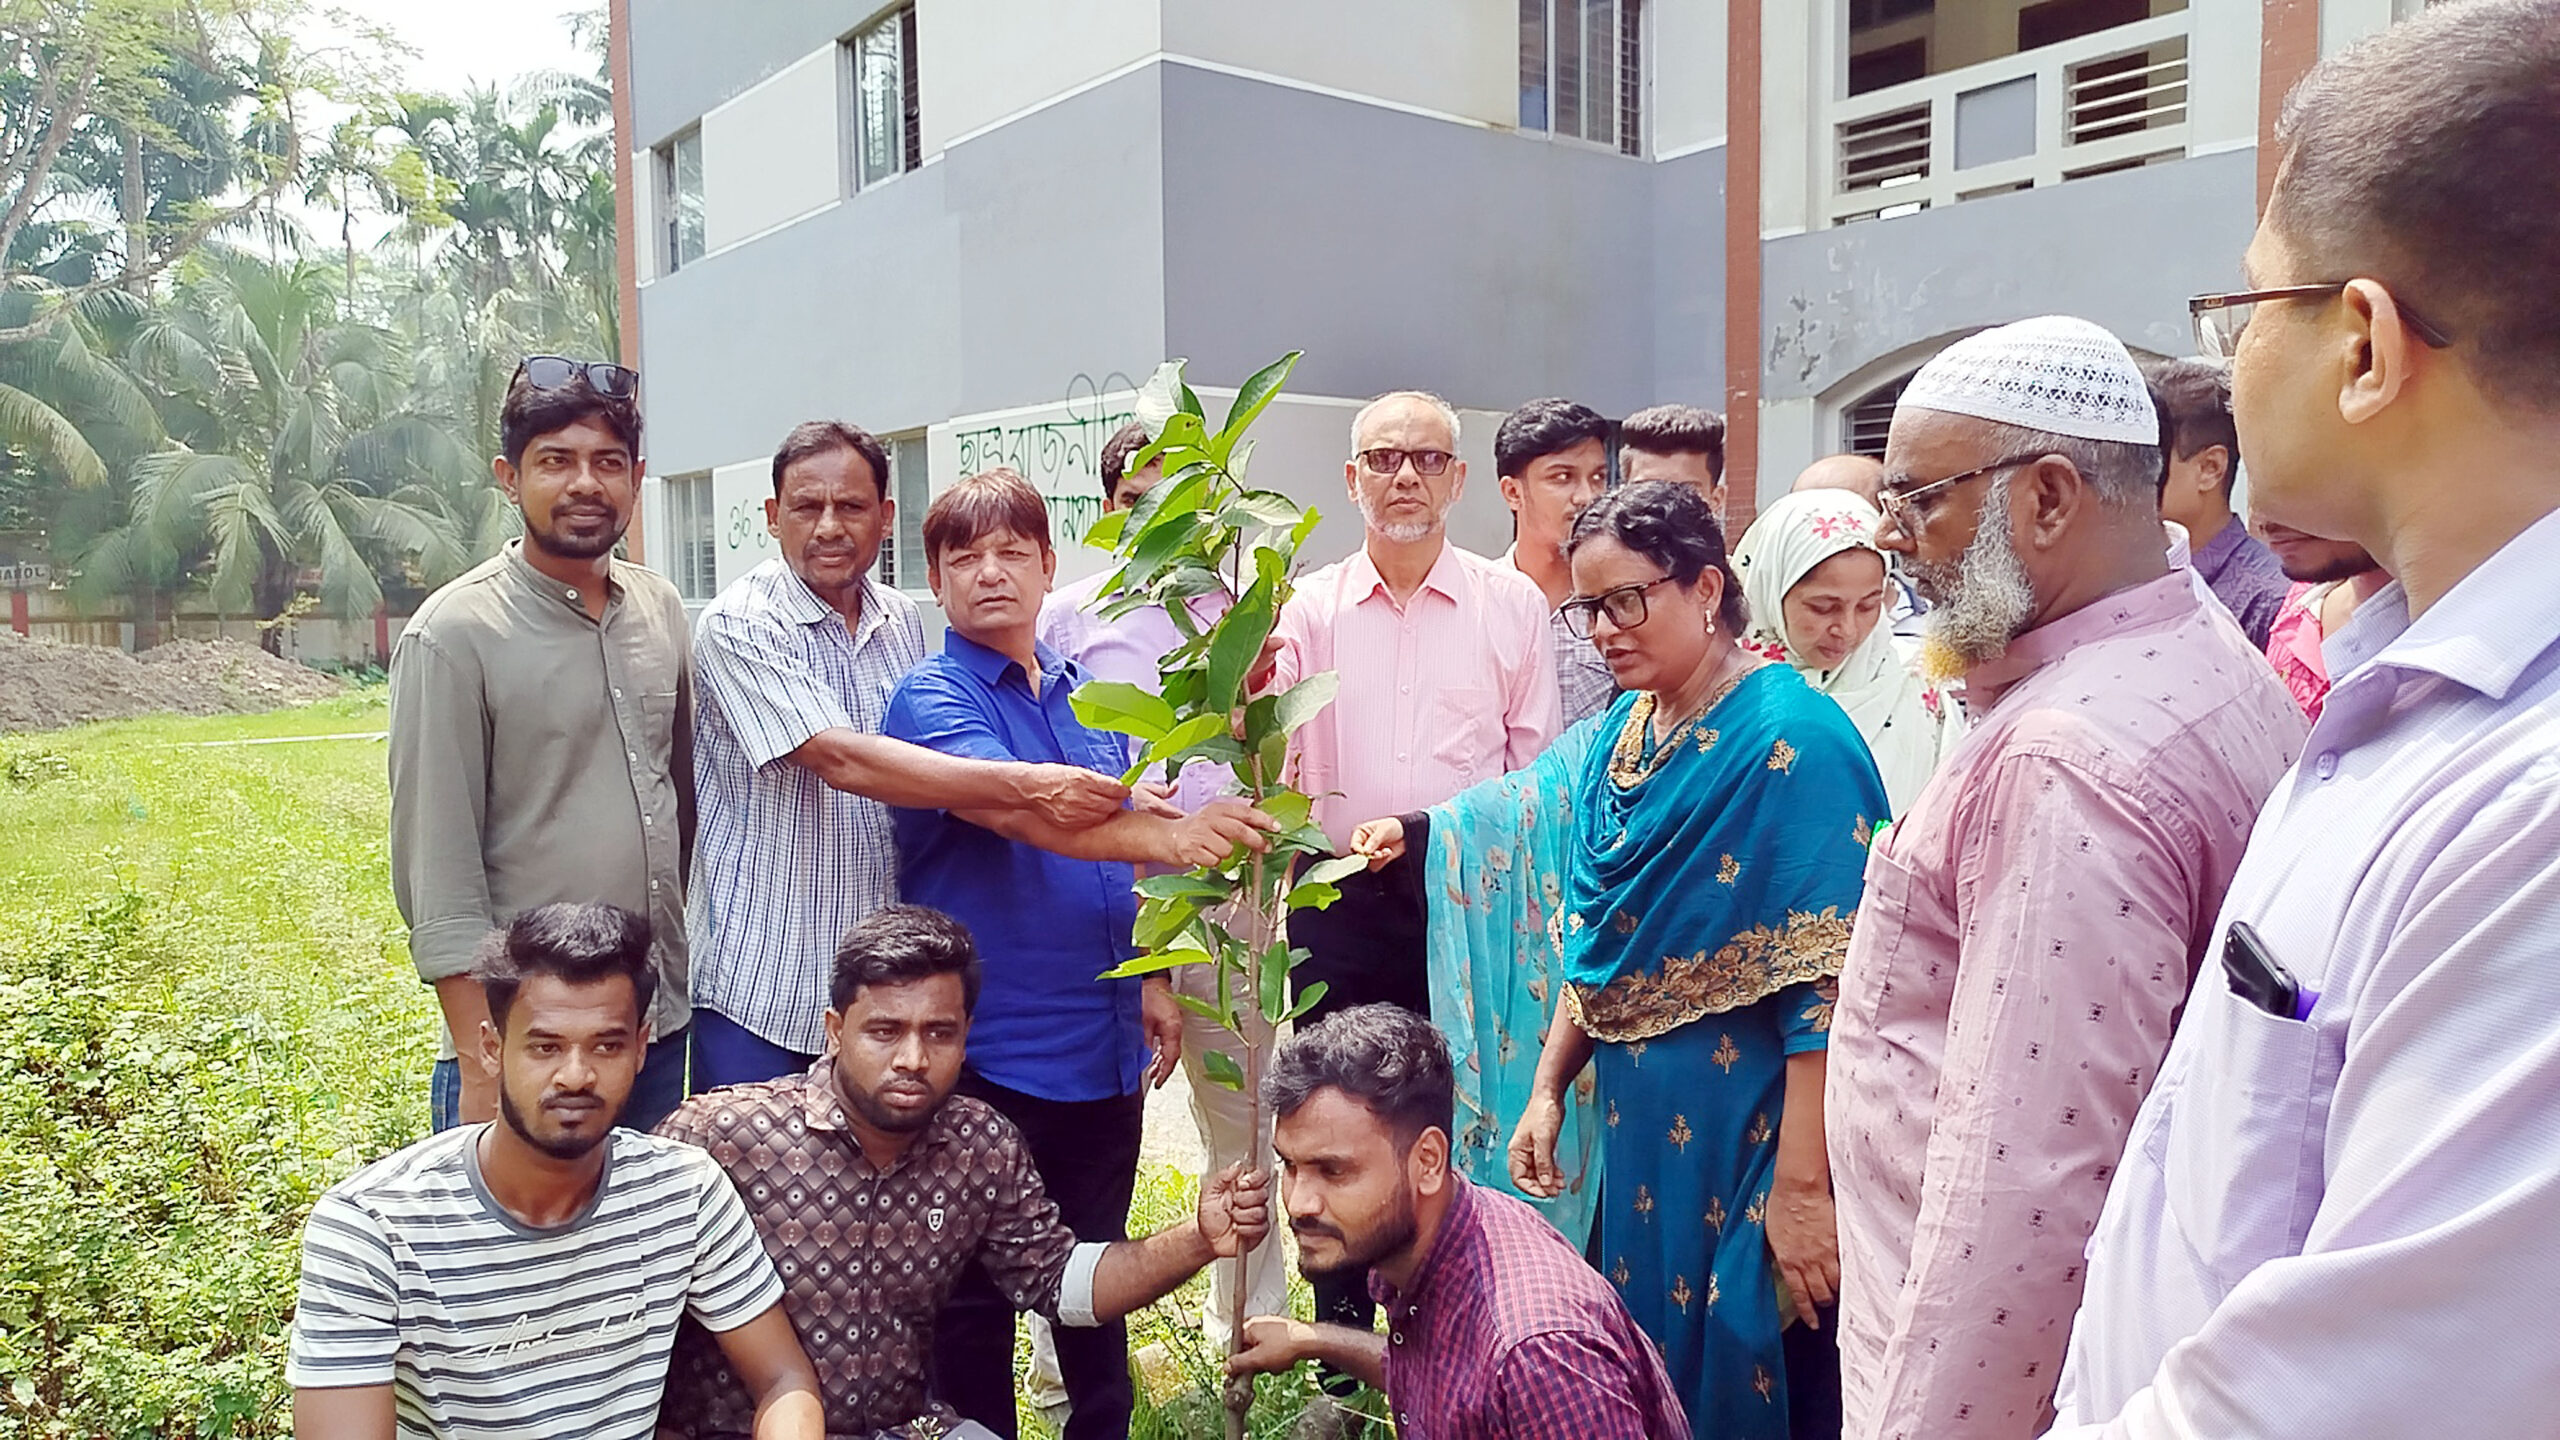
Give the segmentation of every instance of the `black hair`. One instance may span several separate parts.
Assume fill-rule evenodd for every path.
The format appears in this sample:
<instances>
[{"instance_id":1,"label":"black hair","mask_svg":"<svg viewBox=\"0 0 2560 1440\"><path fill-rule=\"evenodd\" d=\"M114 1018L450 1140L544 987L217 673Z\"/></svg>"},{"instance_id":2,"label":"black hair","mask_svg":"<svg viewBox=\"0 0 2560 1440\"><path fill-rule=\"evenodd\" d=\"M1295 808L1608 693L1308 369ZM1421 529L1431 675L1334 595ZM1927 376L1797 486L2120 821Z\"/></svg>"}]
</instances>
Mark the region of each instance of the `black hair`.
<instances>
[{"instance_id":1,"label":"black hair","mask_svg":"<svg viewBox=\"0 0 2560 1440\"><path fill-rule=\"evenodd\" d=\"M1134 420L1124 424L1109 437L1098 454L1097 467L1106 503L1115 499L1120 483L1127 473L1129 459L1152 442L1150 435L1141 423Z\"/></svg>"},{"instance_id":2,"label":"black hair","mask_svg":"<svg viewBox=\"0 0 2560 1440\"><path fill-rule=\"evenodd\" d=\"M646 1018L659 982L651 957L652 927L646 917L607 902L545 904L522 912L481 946L475 957L474 977L481 983L493 1021L503 1034L509 1011L526 980L546 974L576 987L596 984L620 977L631 982L636 1018Z\"/></svg>"},{"instance_id":3,"label":"black hair","mask_svg":"<svg viewBox=\"0 0 2560 1440\"><path fill-rule=\"evenodd\" d=\"M582 369L562 386L536 387L523 372L514 377L504 397L500 415L501 454L511 466L521 464L523 453L535 439L590 419L598 420L624 442L636 467L641 458L642 420L635 397L612 397L593 389Z\"/></svg>"},{"instance_id":4,"label":"black hair","mask_svg":"<svg viewBox=\"0 0 2560 1440\"><path fill-rule=\"evenodd\" d=\"M1511 412L1499 425L1493 443L1498 477L1516 477L1537 460L1590 440L1599 440L1605 446L1610 426L1606 418L1585 405L1559 397L1529 401Z\"/></svg>"},{"instance_id":5,"label":"black hair","mask_svg":"<svg viewBox=\"0 0 2560 1440\"><path fill-rule=\"evenodd\" d=\"M2163 446L2178 459L2190 458L2209 446L2223 446L2228 460L2224 480L2225 492L2236 477L2241 453L2231 407L2230 371L2224 365L2199 359L2169 359L2146 366L2143 373L2161 421Z\"/></svg>"},{"instance_id":6,"label":"black hair","mask_svg":"<svg viewBox=\"0 0 2560 1440\"><path fill-rule=\"evenodd\" d=\"M1341 1010L1297 1032L1274 1052L1263 1081L1263 1098L1277 1119L1292 1115L1322 1090L1334 1089L1358 1101L1393 1130L1400 1148L1408 1148L1428 1128L1454 1136L1454 1079L1450 1054L1444 1035L1427 1019L1390 1003L1370 1003Z\"/></svg>"},{"instance_id":7,"label":"black hair","mask_svg":"<svg viewBox=\"0 0 2560 1440\"><path fill-rule=\"evenodd\" d=\"M1724 577L1717 618L1731 636L1741 636L1747 616L1740 585L1729 560L1724 535L1707 500L1692 486L1668 481L1642 481L1607 492L1580 514L1566 548L1568 556L1588 541L1605 536L1661 566L1682 587L1691 586L1711 567Z\"/></svg>"},{"instance_id":8,"label":"black hair","mask_svg":"<svg viewBox=\"0 0 2560 1440\"><path fill-rule=\"evenodd\" d=\"M1662 404L1639 411L1619 423L1620 449L1633 448L1655 454L1702 454L1708 458L1711 471L1720 482L1723 478L1727 427L1724 416L1700 407L1681 404Z\"/></svg>"},{"instance_id":9,"label":"black hair","mask_svg":"<svg viewBox=\"0 0 2560 1440\"><path fill-rule=\"evenodd\" d=\"M785 474L790 466L813 456L836 450L849 450L861 457L869 467L880 499L888 500L891 486L890 463L886 449L878 438L858 426L835 420L811 420L793 427L773 456L772 479L775 497L781 497Z\"/></svg>"},{"instance_id":10,"label":"black hair","mask_svg":"<svg viewBox=\"0 0 2560 1440\"><path fill-rule=\"evenodd\" d=\"M959 974L963 985L964 1013L973 1015L981 987L982 964L971 933L963 923L942 912L918 905L892 904L875 912L851 928L836 952L830 994L830 1007L843 1013L865 986L901 985L943 974Z\"/></svg>"},{"instance_id":11,"label":"black hair","mask_svg":"<svg viewBox=\"0 0 2560 1440\"><path fill-rule=\"evenodd\" d=\"M2543 411L2560 410L2560 206L2550 202L2560 178L2560 4L2553 0L2474 0L2431 9L2317 64L2287 98L2275 134L2284 156L2266 208L2272 227L2300 257L2302 272L2261 278L2263 285L2372 277L2468 350L2463 370L2491 397Z\"/></svg>"}]
</instances>

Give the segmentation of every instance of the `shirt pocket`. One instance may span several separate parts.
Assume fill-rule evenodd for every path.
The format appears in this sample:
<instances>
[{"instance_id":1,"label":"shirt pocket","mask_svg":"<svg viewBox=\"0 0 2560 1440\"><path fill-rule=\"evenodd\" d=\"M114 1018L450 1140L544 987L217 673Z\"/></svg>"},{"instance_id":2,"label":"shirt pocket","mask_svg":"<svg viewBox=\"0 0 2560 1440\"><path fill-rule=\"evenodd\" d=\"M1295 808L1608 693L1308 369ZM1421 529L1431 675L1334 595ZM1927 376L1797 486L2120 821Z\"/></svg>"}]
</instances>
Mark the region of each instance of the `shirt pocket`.
<instances>
[{"instance_id":1,"label":"shirt pocket","mask_svg":"<svg viewBox=\"0 0 2560 1440\"><path fill-rule=\"evenodd\" d=\"M1890 848L1896 832L1890 830L1871 847L1834 1016L1854 1020L1856 1027L1875 1034L1882 1023L1885 1005L1910 928L1911 908L1918 898L1919 884L1913 873Z\"/></svg>"},{"instance_id":2,"label":"shirt pocket","mask_svg":"<svg viewBox=\"0 0 2560 1440\"><path fill-rule=\"evenodd\" d=\"M1436 691L1421 717L1424 729L1420 738L1433 760L1457 776L1461 787L1504 773L1507 733L1500 694L1488 688L1443 688Z\"/></svg>"},{"instance_id":3,"label":"shirt pocket","mask_svg":"<svg viewBox=\"0 0 2560 1440\"><path fill-rule=\"evenodd\" d=\"M2313 1087L2322 1037L2315 1024L2269 1014L2217 987L2188 1023L2197 1044L2174 1098L2177 1111L2143 1140L2147 1155L2160 1169L2171 1217L2204 1268L2227 1288L2267 1259L2298 1253L2308 1227L2314 1115Z\"/></svg>"}]
</instances>

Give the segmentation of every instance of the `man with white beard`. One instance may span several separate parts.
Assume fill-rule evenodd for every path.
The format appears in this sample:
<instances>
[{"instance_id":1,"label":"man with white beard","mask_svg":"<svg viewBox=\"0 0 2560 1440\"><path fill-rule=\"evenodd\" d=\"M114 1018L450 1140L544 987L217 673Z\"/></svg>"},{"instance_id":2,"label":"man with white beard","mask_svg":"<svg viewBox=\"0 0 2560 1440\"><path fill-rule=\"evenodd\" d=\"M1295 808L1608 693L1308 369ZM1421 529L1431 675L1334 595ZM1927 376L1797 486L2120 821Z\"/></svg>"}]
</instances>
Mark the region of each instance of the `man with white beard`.
<instances>
[{"instance_id":1,"label":"man with white beard","mask_svg":"<svg viewBox=\"0 0 2560 1440\"><path fill-rule=\"evenodd\" d=\"M2026 1440L2043 1430L2083 1275L2082 1253L2137 1108L2157 1071L2258 809L2298 750L2305 726L2269 666L2163 557L2157 495L2159 422L2140 373L2115 337L2083 320L2051 316L1994 329L1953 345L1918 372L1898 402L1888 440L1880 536L1930 603L1923 663L1943 678L1964 677L1974 728L1906 814L1875 840L1835 1012L1826 1100L1842 1259L1841 1345L1848 1440Z\"/></svg>"},{"instance_id":2,"label":"man with white beard","mask_svg":"<svg viewBox=\"0 0 2560 1440\"><path fill-rule=\"evenodd\" d=\"M1562 729L1559 690L1542 590L1518 570L1449 543L1445 520L1466 482L1456 413L1438 396L1408 390L1381 396L1358 411L1345 483L1366 524L1362 550L1302 578L1279 618L1271 690L1330 669L1340 677L1337 697L1296 735L1297 785L1315 798L1314 816L1341 852L1364 820L1425 810L1474 784L1529 764ZM1293 977L1300 990L1320 981L1327 989L1308 1021L1363 1003L1386 1001L1427 1017L1430 1012L1420 860L1409 857L1343 878L1335 905L1291 917L1291 939L1310 953ZM1368 1330L1376 1311L1363 1273L1331 1275L1316 1283L1317 1319Z\"/></svg>"}]
</instances>

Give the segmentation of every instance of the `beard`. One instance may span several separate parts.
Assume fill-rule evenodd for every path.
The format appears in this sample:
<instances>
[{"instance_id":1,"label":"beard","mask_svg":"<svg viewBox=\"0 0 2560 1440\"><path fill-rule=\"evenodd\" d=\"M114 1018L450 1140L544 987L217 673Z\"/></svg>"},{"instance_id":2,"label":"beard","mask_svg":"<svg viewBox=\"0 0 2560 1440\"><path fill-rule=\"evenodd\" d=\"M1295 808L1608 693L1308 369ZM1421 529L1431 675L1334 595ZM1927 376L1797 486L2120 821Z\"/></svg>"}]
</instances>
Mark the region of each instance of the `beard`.
<instances>
[{"instance_id":1,"label":"beard","mask_svg":"<svg viewBox=\"0 0 2560 1440\"><path fill-rule=\"evenodd\" d=\"M933 1103L913 1111L903 1111L885 1103L878 1093L860 1089L846 1082L839 1068L836 1087L841 1098L870 1125L886 1133L900 1134L921 1131L938 1112L940 1104L947 1096L947 1092L933 1094Z\"/></svg>"},{"instance_id":2,"label":"beard","mask_svg":"<svg viewBox=\"0 0 2560 1440\"><path fill-rule=\"evenodd\" d=\"M520 510L520 516L526 533L544 552L566 559L593 559L609 554L622 539L628 528L630 517L627 513L619 516L608 531L590 535L566 533L559 527L537 528Z\"/></svg>"},{"instance_id":3,"label":"beard","mask_svg":"<svg viewBox=\"0 0 2560 1440\"><path fill-rule=\"evenodd\" d=\"M1364 494L1358 503L1368 530L1396 544L1408 544L1424 539L1440 528L1446 513L1433 515L1428 521L1390 522L1383 518L1383 501L1374 501Z\"/></svg>"},{"instance_id":4,"label":"beard","mask_svg":"<svg viewBox=\"0 0 2560 1440\"><path fill-rule=\"evenodd\" d=\"M535 1132L511 1092L503 1083L500 1088L499 1101L502 1120L527 1144L553 1158L561 1160L575 1160L589 1153L610 1134L610 1123L586 1135L562 1134L546 1135Z\"/></svg>"},{"instance_id":5,"label":"beard","mask_svg":"<svg viewBox=\"0 0 2560 1440\"><path fill-rule=\"evenodd\" d=\"M1381 1225L1354 1240L1336 1227L1312 1221L1294 1222L1292 1228L1301 1234L1313 1233L1332 1236L1344 1242L1343 1258L1331 1265L1312 1265L1301 1251L1300 1270L1309 1279L1360 1275L1384 1259L1410 1247L1418 1236L1418 1215L1411 1191L1399 1191L1396 1208Z\"/></svg>"},{"instance_id":6,"label":"beard","mask_svg":"<svg viewBox=\"0 0 2560 1440\"><path fill-rule=\"evenodd\" d=\"M2010 478L2004 474L1993 481L1983 499L1977 531L1965 550L1952 562L1910 562L1906 574L1933 607L1928 613L1923 665L1935 678L1949 678L1998 655L2031 625L2037 603L2031 580L2018 555L2006 520Z\"/></svg>"}]
</instances>

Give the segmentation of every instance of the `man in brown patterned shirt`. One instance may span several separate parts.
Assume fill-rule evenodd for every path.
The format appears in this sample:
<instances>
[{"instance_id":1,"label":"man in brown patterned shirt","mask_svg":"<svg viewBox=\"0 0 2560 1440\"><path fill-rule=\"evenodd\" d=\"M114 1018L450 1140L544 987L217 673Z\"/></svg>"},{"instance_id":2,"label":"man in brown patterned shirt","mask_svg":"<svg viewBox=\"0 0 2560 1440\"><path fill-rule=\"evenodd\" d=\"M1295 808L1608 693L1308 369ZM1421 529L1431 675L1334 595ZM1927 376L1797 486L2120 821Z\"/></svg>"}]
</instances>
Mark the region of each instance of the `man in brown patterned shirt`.
<instances>
[{"instance_id":1,"label":"man in brown patterned shirt","mask_svg":"<svg viewBox=\"0 0 2560 1440\"><path fill-rule=\"evenodd\" d=\"M1204 1182L1195 1218L1140 1240L1082 1244L1061 1224L1018 1130L987 1104L953 1091L981 978L977 951L964 925L934 910L904 905L882 909L855 926L837 953L826 1026L828 1053L803 1074L692 1096L658 1132L705 1148L735 1182L785 1285L784 1306L820 1376L830 1440L964 1433L953 1409L926 1394L935 1317L966 1267L979 1263L1013 1304L1069 1326L1102 1324L1162 1297L1214 1259L1249 1251L1268 1231L1268 1177L1234 1165ZM679 1338L661 1425L704 1439L749 1434L754 1405L708 1337L689 1325Z\"/></svg>"}]
</instances>

